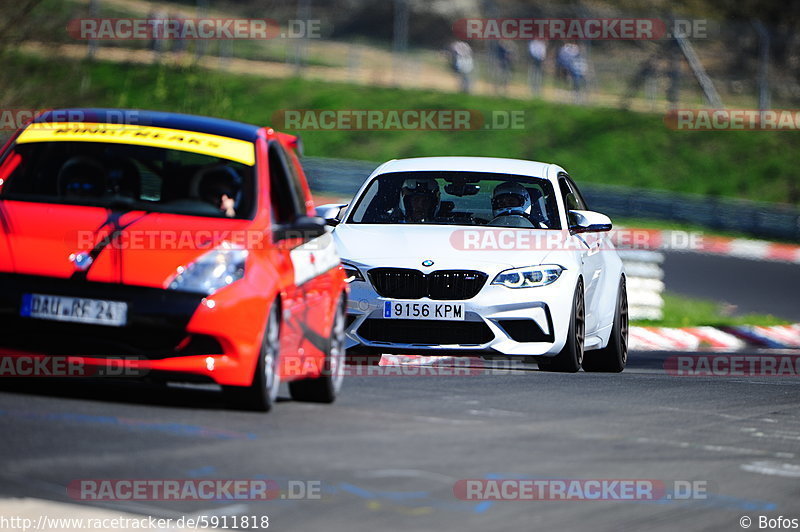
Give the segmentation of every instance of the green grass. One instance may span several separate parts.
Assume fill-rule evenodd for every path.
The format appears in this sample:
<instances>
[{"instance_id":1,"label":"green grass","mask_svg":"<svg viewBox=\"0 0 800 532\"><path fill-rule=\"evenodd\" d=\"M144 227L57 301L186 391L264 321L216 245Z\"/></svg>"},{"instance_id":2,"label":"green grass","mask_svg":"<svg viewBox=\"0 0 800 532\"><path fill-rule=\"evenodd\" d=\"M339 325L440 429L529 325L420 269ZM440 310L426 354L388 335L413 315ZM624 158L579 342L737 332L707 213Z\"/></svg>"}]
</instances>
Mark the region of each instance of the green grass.
<instances>
[{"instance_id":1,"label":"green grass","mask_svg":"<svg viewBox=\"0 0 800 532\"><path fill-rule=\"evenodd\" d=\"M664 300L663 312L665 316L660 320L633 320L631 325L666 327L724 326L745 325L758 325L763 326L788 324L791 322L769 315L753 314L734 316L726 309L724 305L713 301L691 298L667 292L663 294Z\"/></svg>"},{"instance_id":2,"label":"green grass","mask_svg":"<svg viewBox=\"0 0 800 532\"><path fill-rule=\"evenodd\" d=\"M171 66L73 62L61 59L35 58L12 54L4 57L0 89L11 86L23 101L3 101L4 107L107 106L158 109L210 115L274 126L274 112L286 109L472 109L488 114L494 111L524 111L526 125L522 130L472 131L302 131L308 155L379 161L399 157L441 155L502 156L556 162L568 169L579 182L623 185L709 195L742 197L754 200L800 204L798 133L788 132L692 132L669 130L660 116L616 110L427 91L369 87L298 79L273 79Z\"/></svg>"}]
</instances>

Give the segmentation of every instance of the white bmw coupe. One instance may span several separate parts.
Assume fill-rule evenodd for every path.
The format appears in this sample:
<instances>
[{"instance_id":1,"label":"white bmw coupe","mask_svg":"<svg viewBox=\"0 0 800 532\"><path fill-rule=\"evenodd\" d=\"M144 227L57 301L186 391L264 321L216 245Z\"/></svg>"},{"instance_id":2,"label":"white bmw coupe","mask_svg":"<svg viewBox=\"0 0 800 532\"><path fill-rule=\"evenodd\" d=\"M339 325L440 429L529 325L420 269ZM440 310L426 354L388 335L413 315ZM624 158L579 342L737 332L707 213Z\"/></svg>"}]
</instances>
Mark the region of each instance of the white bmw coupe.
<instances>
[{"instance_id":1,"label":"white bmw coupe","mask_svg":"<svg viewBox=\"0 0 800 532\"><path fill-rule=\"evenodd\" d=\"M487 359L520 358L537 363L541 369L566 372L587 371L621 372L627 363L628 309L624 268L607 234L612 225L608 217L589 210L576 185L564 169L553 164L511 159L474 157L433 157L389 161L372 172L349 205L325 205L317 213L329 220L350 284L347 330L348 357L375 357L383 353L434 355L477 355Z\"/></svg>"}]
</instances>

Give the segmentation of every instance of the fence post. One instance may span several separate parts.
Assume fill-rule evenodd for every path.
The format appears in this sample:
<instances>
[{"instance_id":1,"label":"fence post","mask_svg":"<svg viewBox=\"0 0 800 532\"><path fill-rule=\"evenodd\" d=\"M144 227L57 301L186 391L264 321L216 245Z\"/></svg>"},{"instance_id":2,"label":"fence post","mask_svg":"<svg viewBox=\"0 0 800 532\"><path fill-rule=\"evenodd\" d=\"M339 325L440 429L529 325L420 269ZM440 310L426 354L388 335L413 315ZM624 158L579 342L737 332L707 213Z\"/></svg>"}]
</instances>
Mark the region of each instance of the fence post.
<instances>
[{"instance_id":1,"label":"fence post","mask_svg":"<svg viewBox=\"0 0 800 532\"><path fill-rule=\"evenodd\" d=\"M394 0L394 15L393 38L393 55L392 64L393 83L397 83L397 80L403 78L403 58L408 46L408 38L409 8L407 0Z\"/></svg>"},{"instance_id":2,"label":"fence post","mask_svg":"<svg viewBox=\"0 0 800 532\"><path fill-rule=\"evenodd\" d=\"M755 20L753 23L759 38L759 54L760 58L758 79L759 101L759 109L762 113L770 107L769 79L768 81L769 63L770 33L760 20Z\"/></svg>"},{"instance_id":3,"label":"fence post","mask_svg":"<svg viewBox=\"0 0 800 532\"><path fill-rule=\"evenodd\" d=\"M303 36L295 39L294 54L294 63L295 75L301 76L306 65L307 59L307 25L304 26ZM298 0L296 15L298 21L303 21L305 25L310 18L310 0Z\"/></svg>"},{"instance_id":4,"label":"fence post","mask_svg":"<svg viewBox=\"0 0 800 532\"><path fill-rule=\"evenodd\" d=\"M96 56L98 48L98 41L94 38L90 38L88 42L87 59L91 60ZM98 18L100 10L100 0L90 0L89 9L89 14L90 18Z\"/></svg>"},{"instance_id":5,"label":"fence post","mask_svg":"<svg viewBox=\"0 0 800 532\"><path fill-rule=\"evenodd\" d=\"M195 62L199 62L206 53L207 45L207 41L204 39L198 39L195 43ZM207 17L209 9L209 0L197 0L196 6L197 8L197 17L200 19Z\"/></svg>"}]
</instances>

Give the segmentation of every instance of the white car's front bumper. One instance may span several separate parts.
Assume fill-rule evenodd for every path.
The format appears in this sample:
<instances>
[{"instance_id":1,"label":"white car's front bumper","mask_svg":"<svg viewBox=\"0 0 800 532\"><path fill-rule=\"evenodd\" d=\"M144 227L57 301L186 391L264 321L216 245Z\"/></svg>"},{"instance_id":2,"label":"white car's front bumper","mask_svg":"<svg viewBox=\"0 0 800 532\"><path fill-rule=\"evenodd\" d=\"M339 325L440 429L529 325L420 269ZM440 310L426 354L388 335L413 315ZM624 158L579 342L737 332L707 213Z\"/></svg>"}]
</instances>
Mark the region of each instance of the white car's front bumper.
<instances>
[{"instance_id":1,"label":"white car's front bumper","mask_svg":"<svg viewBox=\"0 0 800 532\"><path fill-rule=\"evenodd\" d=\"M466 300L438 301L464 304L465 321L423 320L401 320L383 317L384 304L389 298L381 297L372 286L364 269L364 280L352 282L348 307L347 348L365 348L370 351L387 353L468 355L555 356L563 347L567 335L577 274L565 270L559 279L548 286L514 289L492 284L492 273L477 296ZM426 302L432 299L422 298L414 301Z\"/></svg>"}]
</instances>

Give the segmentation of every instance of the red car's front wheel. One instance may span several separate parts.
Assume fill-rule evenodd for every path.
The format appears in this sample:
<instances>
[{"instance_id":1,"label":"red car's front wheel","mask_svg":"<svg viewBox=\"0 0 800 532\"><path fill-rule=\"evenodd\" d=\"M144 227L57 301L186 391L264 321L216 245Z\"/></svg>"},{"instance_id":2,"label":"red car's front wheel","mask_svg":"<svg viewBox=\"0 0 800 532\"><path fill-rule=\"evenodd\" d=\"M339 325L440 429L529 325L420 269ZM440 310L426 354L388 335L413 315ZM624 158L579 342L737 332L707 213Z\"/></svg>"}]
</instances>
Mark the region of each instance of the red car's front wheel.
<instances>
[{"instance_id":1,"label":"red car's front wheel","mask_svg":"<svg viewBox=\"0 0 800 532\"><path fill-rule=\"evenodd\" d=\"M344 302L340 301L337 305L329 339L325 361L321 375L315 378L298 380L289 383L289 391L294 400L323 403L332 403L340 391L343 381L345 365L345 309Z\"/></svg>"},{"instance_id":2,"label":"red car's front wheel","mask_svg":"<svg viewBox=\"0 0 800 532\"><path fill-rule=\"evenodd\" d=\"M249 410L267 412L271 409L277 398L280 381L280 377L278 371L280 336L279 306L276 302L271 308L267 321L258 361L251 385L246 387L232 386L225 386L224 390L229 403L234 407Z\"/></svg>"}]
</instances>

